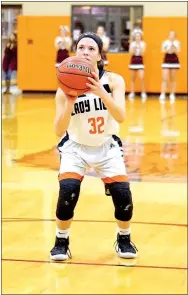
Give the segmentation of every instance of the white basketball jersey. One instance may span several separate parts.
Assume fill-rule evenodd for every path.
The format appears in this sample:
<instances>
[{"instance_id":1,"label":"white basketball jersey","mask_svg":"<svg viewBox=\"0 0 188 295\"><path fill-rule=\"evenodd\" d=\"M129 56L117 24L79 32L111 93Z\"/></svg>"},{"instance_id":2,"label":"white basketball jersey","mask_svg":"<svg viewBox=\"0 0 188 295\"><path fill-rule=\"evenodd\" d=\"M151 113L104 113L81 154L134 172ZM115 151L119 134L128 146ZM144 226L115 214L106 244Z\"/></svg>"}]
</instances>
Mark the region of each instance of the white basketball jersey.
<instances>
[{"instance_id":1,"label":"white basketball jersey","mask_svg":"<svg viewBox=\"0 0 188 295\"><path fill-rule=\"evenodd\" d=\"M119 124L110 114L99 96L91 93L86 94L79 96L74 104L74 108L72 114L70 123L67 131L70 139L75 142L85 145L90 146L99 146L103 144L113 135L118 135L119 131ZM105 71L100 80L101 83L110 95L109 80L108 73Z\"/></svg>"}]
</instances>

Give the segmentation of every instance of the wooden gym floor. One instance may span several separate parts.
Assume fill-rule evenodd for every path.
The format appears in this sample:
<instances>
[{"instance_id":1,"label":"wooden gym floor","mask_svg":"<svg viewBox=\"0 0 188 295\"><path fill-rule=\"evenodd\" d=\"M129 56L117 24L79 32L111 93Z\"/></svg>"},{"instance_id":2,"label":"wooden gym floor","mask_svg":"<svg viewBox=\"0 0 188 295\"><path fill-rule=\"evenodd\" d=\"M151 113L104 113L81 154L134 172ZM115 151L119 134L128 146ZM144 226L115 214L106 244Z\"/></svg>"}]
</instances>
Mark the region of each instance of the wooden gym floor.
<instances>
[{"instance_id":1,"label":"wooden gym floor","mask_svg":"<svg viewBox=\"0 0 188 295\"><path fill-rule=\"evenodd\" d=\"M187 100L178 98L173 105L167 100L165 104L160 104L157 98L150 98L143 104L139 98L126 102L127 116L125 121L121 126L120 134L124 144L125 160L131 184L135 207L132 222L132 239L139 251L139 257L133 260L119 259L114 249L116 226L113 215L113 207L111 198L104 195L104 189L101 180L92 176L86 176L82 184L81 195L75 213L75 219L72 225L70 236L70 247L73 258L65 263L52 263L49 258L49 252L53 246L55 237L55 212L58 193L58 157L55 147L57 141L53 129L53 120L55 113L54 97L49 95L23 95L17 94L3 96L2 131L2 283L2 294L187 294L187 156Z\"/></svg>"}]
</instances>

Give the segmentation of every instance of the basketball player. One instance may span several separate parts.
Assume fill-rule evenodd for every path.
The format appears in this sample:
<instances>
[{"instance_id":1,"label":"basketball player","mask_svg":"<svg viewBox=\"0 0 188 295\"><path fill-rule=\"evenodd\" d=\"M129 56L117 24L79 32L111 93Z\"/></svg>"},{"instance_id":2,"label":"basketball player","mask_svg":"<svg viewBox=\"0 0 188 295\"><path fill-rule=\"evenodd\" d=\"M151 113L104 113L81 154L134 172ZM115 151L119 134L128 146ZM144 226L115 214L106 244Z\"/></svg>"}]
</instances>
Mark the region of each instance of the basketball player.
<instances>
[{"instance_id":1,"label":"basketball player","mask_svg":"<svg viewBox=\"0 0 188 295\"><path fill-rule=\"evenodd\" d=\"M166 96L167 82L168 84L169 77L171 82L170 89L170 101L175 101L176 77L177 71L180 67L179 60L177 55L180 51L180 43L179 41L175 39L176 35L174 31L170 31L169 34L168 39L163 42L162 45L162 50L165 54L164 59L162 66L162 80L161 89L160 100L165 100Z\"/></svg>"},{"instance_id":2,"label":"basketball player","mask_svg":"<svg viewBox=\"0 0 188 295\"><path fill-rule=\"evenodd\" d=\"M104 183L108 185L109 190L114 206L115 210L114 214L117 221L117 243L116 250L120 257L127 258L133 258L137 256L137 249L131 241L130 232L130 223L133 212L133 205L131 192L125 168L122 146L122 142L118 136L119 124L125 120L125 85L122 77L114 73L104 71L101 56L103 44L101 39L95 33L85 33L79 36L76 45L76 56L90 61L95 69L94 78L88 78L87 86L92 90L78 97L67 97L59 87L56 94L56 114L54 123L56 136L61 137L58 146L61 160L59 174L59 195L56 212L56 239L54 248L51 251L51 260L66 260L70 256L69 247L69 231L73 219L75 207L79 198L81 182L88 167L94 168Z\"/></svg>"},{"instance_id":3,"label":"basketball player","mask_svg":"<svg viewBox=\"0 0 188 295\"><path fill-rule=\"evenodd\" d=\"M98 26L96 34L99 36L103 43L102 53L101 53L104 64L104 65L108 65L107 55L106 54L109 48L110 42L110 38L107 36L103 26Z\"/></svg>"},{"instance_id":4,"label":"basketball player","mask_svg":"<svg viewBox=\"0 0 188 295\"><path fill-rule=\"evenodd\" d=\"M59 28L60 32L60 36L56 37L55 40L55 47L57 50L56 58L56 62L55 66L58 67L61 62L65 59L69 57L69 52L71 48L72 42L71 38L68 35L69 30L67 26L60 26Z\"/></svg>"},{"instance_id":5,"label":"basketball player","mask_svg":"<svg viewBox=\"0 0 188 295\"><path fill-rule=\"evenodd\" d=\"M135 95L134 90L134 86L137 73L141 83L142 91L141 93L142 101L145 101L147 97L145 90L144 79L144 71L143 56L145 52L146 48L146 44L142 39L142 31L138 29L135 29L132 34L132 41L130 44L129 51L132 55L130 63L129 68L131 71L131 82L130 87L131 91L129 95L129 99L133 99Z\"/></svg>"}]
</instances>

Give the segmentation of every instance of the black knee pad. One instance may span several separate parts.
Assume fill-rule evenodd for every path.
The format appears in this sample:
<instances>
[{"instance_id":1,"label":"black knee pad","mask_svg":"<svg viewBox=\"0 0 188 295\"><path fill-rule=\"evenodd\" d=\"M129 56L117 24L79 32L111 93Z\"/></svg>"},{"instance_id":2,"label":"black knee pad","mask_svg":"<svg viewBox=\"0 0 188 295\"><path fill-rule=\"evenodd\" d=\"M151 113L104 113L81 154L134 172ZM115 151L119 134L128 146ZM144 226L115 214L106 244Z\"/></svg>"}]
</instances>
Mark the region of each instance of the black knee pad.
<instances>
[{"instance_id":1,"label":"black knee pad","mask_svg":"<svg viewBox=\"0 0 188 295\"><path fill-rule=\"evenodd\" d=\"M59 193L59 195L56 212L56 217L61 220L67 220L71 219L74 215L74 209L78 200L80 191L80 187L81 183L79 180L75 179L64 179L59 182L60 186Z\"/></svg>"},{"instance_id":2,"label":"black knee pad","mask_svg":"<svg viewBox=\"0 0 188 295\"><path fill-rule=\"evenodd\" d=\"M132 196L128 182L115 182L107 185L110 191L115 208L115 218L121 221L128 221L132 218L133 212L133 205Z\"/></svg>"}]
</instances>

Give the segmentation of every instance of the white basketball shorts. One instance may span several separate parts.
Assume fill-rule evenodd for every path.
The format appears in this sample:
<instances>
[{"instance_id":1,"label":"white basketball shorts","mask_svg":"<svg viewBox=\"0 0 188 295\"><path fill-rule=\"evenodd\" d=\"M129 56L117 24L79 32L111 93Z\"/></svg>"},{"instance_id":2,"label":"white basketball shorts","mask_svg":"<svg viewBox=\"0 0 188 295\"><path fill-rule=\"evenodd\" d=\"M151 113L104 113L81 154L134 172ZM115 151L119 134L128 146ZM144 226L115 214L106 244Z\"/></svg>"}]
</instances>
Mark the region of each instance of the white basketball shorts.
<instances>
[{"instance_id":1,"label":"white basketball shorts","mask_svg":"<svg viewBox=\"0 0 188 295\"><path fill-rule=\"evenodd\" d=\"M60 161L59 180L66 178L76 178L82 180L84 176L90 169L94 169L98 176L106 183L111 183L115 181L121 182L124 181L128 181L124 160L123 147L120 139L116 135L112 135L112 137L104 144L102 146L96 147L79 144L69 139L66 134L67 140L62 139L58 146L59 151L60 155Z\"/></svg>"}]
</instances>

